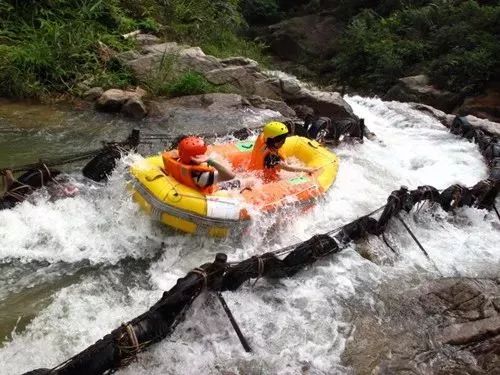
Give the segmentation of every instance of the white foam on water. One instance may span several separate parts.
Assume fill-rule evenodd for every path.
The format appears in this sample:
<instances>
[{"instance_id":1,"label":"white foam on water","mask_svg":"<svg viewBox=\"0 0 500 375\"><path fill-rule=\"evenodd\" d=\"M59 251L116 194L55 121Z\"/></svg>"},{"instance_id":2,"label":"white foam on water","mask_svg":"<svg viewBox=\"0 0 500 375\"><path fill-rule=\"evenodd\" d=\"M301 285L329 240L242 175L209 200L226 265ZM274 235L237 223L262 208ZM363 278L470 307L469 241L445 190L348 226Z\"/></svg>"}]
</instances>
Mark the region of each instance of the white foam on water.
<instances>
[{"instance_id":1,"label":"white foam on water","mask_svg":"<svg viewBox=\"0 0 500 375\"><path fill-rule=\"evenodd\" d=\"M451 134L436 120L412 109L406 104L349 96L348 101L377 138L360 144L343 143L335 151L341 160L337 181L317 207L306 213L292 212L288 218L276 226L273 220L264 218L254 225L254 231L238 241L209 239L158 230L127 198L122 172L118 171L107 186L94 188L96 193L52 203L48 202L25 203L9 212L0 212L0 219L8 225L0 227L0 238L5 246L0 249L0 257L74 262L85 258L98 263L113 263L125 257L143 258L147 249L142 248L146 236L165 243L165 252L150 265L145 276L150 288L124 284L114 273L127 271L108 270L96 280L87 278L56 293L48 307L41 311L25 330L18 333L0 349L1 373L18 373L38 367L52 367L90 345L119 325L145 311L188 270L213 259L216 252L225 251L232 262L310 238L314 234L327 232L384 205L390 192L405 184L411 189L426 183L440 189L455 183L470 185L488 176L477 146ZM379 314L377 287L382 281L413 274L455 276L499 276L500 264L498 219L492 213L472 208L463 208L450 215L437 207L426 206L417 214L401 215L430 255L428 260L399 222L393 221L388 225L387 236L400 255L392 260L393 265L376 265L357 254L361 245L351 245L340 253L319 261L291 278L279 280L259 280L254 287L246 284L238 291L225 293L226 300L255 353L245 354L217 300L207 295L196 300L185 321L179 325L173 335L139 356L138 361L118 373L127 374L222 373L226 371L249 374L273 373L294 374L308 371L313 374L345 373L349 371L341 365L341 355L354 328L345 309L347 302L355 297ZM372 249L387 252L387 246L376 237L367 242Z\"/></svg>"},{"instance_id":2,"label":"white foam on water","mask_svg":"<svg viewBox=\"0 0 500 375\"><path fill-rule=\"evenodd\" d=\"M148 233L149 237L156 237L150 218L142 214L136 204L132 202L123 177L126 163L122 162L111 178L108 184L79 185L81 194L75 197L51 201L44 194L40 194L35 198L18 205L13 209L0 211L0 241L3 245L0 249L0 259L16 258L23 261L42 260L53 262L61 261L68 262L75 262L86 259L93 263L115 263L125 257L143 258L144 233Z\"/></svg>"}]
</instances>

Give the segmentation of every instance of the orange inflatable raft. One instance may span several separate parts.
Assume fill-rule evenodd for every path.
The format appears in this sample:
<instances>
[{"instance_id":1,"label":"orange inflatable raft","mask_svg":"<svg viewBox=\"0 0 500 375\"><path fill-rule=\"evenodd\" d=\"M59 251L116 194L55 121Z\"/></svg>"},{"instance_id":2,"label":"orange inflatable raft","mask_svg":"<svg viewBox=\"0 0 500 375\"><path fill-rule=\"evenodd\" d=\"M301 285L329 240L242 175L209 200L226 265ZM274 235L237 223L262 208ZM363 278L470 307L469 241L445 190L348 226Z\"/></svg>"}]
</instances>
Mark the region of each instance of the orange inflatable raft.
<instances>
[{"instance_id":1,"label":"orange inflatable raft","mask_svg":"<svg viewBox=\"0 0 500 375\"><path fill-rule=\"evenodd\" d=\"M330 188L335 180L338 169L338 161L337 156L313 140L297 136L292 136L287 138L279 154L288 159L295 159L308 167L321 168L312 174L282 172L279 180L267 183L258 184L242 191L226 190L218 190L209 194L204 194L197 190L182 184L165 172L162 155L147 157L131 166L130 171L134 200L138 202L142 208L156 219L169 226L190 233L206 234L221 237L230 235L242 229L252 218L251 212L262 212L266 213L278 211L286 207L297 206L309 207ZM233 169L237 172L246 173L255 141L241 141L237 142L209 146L208 152L215 154L231 163Z\"/></svg>"}]
</instances>

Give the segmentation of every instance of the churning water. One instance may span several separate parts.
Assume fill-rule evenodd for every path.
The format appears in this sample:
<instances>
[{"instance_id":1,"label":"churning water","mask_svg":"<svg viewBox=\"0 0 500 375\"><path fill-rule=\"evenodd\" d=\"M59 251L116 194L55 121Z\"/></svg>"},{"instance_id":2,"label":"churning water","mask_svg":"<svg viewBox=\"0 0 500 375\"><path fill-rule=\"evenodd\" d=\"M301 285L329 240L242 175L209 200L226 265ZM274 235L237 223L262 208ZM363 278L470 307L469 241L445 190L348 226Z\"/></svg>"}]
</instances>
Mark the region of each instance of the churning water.
<instances>
[{"instance_id":1,"label":"churning water","mask_svg":"<svg viewBox=\"0 0 500 375\"><path fill-rule=\"evenodd\" d=\"M269 222L255 223L251 234L239 241L219 240L183 235L156 225L130 201L125 182L126 167L137 155L125 156L108 184L91 184L74 174L73 178L82 192L78 197L51 202L43 193L9 211L0 212L0 374L15 374L41 367L53 367L82 350L121 324L144 312L187 271L214 258L215 252L226 252L231 262L304 240L347 223L385 204L388 194L403 185L412 189L425 183L441 189L457 182L469 186L487 177L487 169L476 146L451 134L436 120L403 104L351 96L347 101L378 137L363 143L343 143L334 150L341 159L337 180L325 199L307 214L297 215L268 230ZM199 297L172 336L138 356L138 360L119 374L214 374L229 373L252 374L317 374L348 373L352 371L340 358L353 332L352 308L373 308L373 314L381 314L379 295L381 285L392 279L402 289L414 280L438 276L500 276L500 232L497 217L483 210L464 208L451 215L436 207L424 206L419 212L403 216L426 249L433 263L428 261L398 222L389 224L387 236L399 254L396 258L378 238L369 238L368 243L353 245L342 252L322 260L291 278L278 281L259 280L255 286L245 285L238 291L225 294L227 302L254 351L251 355L244 352L218 302L208 295ZM379 256L375 264L358 254L368 247Z\"/></svg>"}]
</instances>

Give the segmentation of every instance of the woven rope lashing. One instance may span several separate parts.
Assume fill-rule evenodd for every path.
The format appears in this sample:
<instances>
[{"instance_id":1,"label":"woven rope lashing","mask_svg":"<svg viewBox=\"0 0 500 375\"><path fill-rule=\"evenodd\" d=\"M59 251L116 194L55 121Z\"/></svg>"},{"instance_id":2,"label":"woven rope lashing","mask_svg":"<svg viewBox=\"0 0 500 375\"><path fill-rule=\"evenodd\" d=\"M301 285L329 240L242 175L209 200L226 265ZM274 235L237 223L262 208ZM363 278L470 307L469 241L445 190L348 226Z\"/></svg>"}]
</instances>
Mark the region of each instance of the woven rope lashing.
<instances>
[{"instance_id":1,"label":"woven rope lashing","mask_svg":"<svg viewBox=\"0 0 500 375\"><path fill-rule=\"evenodd\" d=\"M354 241L365 238L370 234L379 234L378 231L377 221L376 219L366 216L358 219L342 227L341 230L335 237L341 244L346 244L351 241Z\"/></svg>"},{"instance_id":2,"label":"woven rope lashing","mask_svg":"<svg viewBox=\"0 0 500 375\"><path fill-rule=\"evenodd\" d=\"M449 187L442 192L441 195L440 203L443 210L448 211L452 209L464 206L472 206L474 202L473 196L470 190L466 187L462 186L458 184L456 184Z\"/></svg>"},{"instance_id":3,"label":"woven rope lashing","mask_svg":"<svg viewBox=\"0 0 500 375\"><path fill-rule=\"evenodd\" d=\"M425 200L438 203L440 202L440 195L439 191L435 188L429 185L424 185L422 186L418 186L417 189L410 191L411 201L415 204Z\"/></svg>"},{"instance_id":4,"label":"woven rope lashing","mask_svg":"<svg viewBox=\"0 0 500 375\"><path fill-rule=\"evenodd\" d=\"M283 259L282 265L287 276L291 276L303 269L306 265L314 263L317 260L325 256L339 251L339 247L336 241L328 235L323 234L319 234L304 242L298 246L289 254Z\"/></svg>"},{"instance_id":5,"label":"woven rope lashing","mask_svg":"<svg viewBox=\"0 0 500 375\"><path fill-rule=\"evenodd\" d=\"M398 190L393 191L387 199L387 203L377 223L378 229L378 233L385 231L386 226L390 219L396 215L403 209L410 211L413 206L410 195L407 188L403 186Z\"/></svg>"},{"instance_id":6,"label":"woven rope lashing","mask_svg":"<svg viewBox=\"0 0 500 375\"><path fill-rule=\"evenodd\" d=\"M486 179L481 181L474 185L471 189L471 193L475 202L475 206L481 209L491 209L494 203L499 190L497 184L493 181L489 179Z\"/></svg>"}]
</instances>

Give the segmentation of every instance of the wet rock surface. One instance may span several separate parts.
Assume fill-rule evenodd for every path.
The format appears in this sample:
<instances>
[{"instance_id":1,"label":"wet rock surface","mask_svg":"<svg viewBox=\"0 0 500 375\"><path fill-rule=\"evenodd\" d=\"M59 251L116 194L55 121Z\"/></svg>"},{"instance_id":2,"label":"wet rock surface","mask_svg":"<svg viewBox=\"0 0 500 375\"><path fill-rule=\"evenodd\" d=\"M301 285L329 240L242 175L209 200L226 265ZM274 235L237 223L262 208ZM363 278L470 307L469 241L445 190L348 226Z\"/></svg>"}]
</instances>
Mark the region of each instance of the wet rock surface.
<instances>
[{"instance_id":1,"label":"wet rock surface","mask_svg":"<svg viewBox=\"0 0 500 375\"><path fill-rule=\"evenodd\" d=\"M242 128L242 127L255 128L262 125L262 118L266 121L273 119L284 119L283 115L274 110L270 106L257 108L241 95L235 94L212 93L210 94L187 96L169 99L160 99L149 103L150 115L145 123L161 125L161 130L168 130L177 134L207 132L221 133Z\"/></svg>"},{"instance_id":2,"label":"wet rock surface","mask_svg":"<svg viewBox=\"0 0 500 375\"><path fill-rule=\"evenodd\" d=\"M382 285L378 292L381 300L372 306L359 307L352 306L354 326L352 338L347 347L343 357L345 364L351 366L357 374L498 374L500 370L500 279L445 278L431 281L413 281L414 289L402 290L394 285Z\"/></svg>"},{"instance_id":3,"label":"wet rock surface","mask_svg":"<svg viewBox=\"0 0 500 375\"><path fill-rule=\"evenodd\" d=\"M421 75L400 78L398 83L389 90L384 97L385 100L395 100L403 102L418 102L426 104L448 113L452 112L461 102L463 99L461 95L438 89L431 84L428 76L423 74Z\"/></svg>"}]
</instances>

